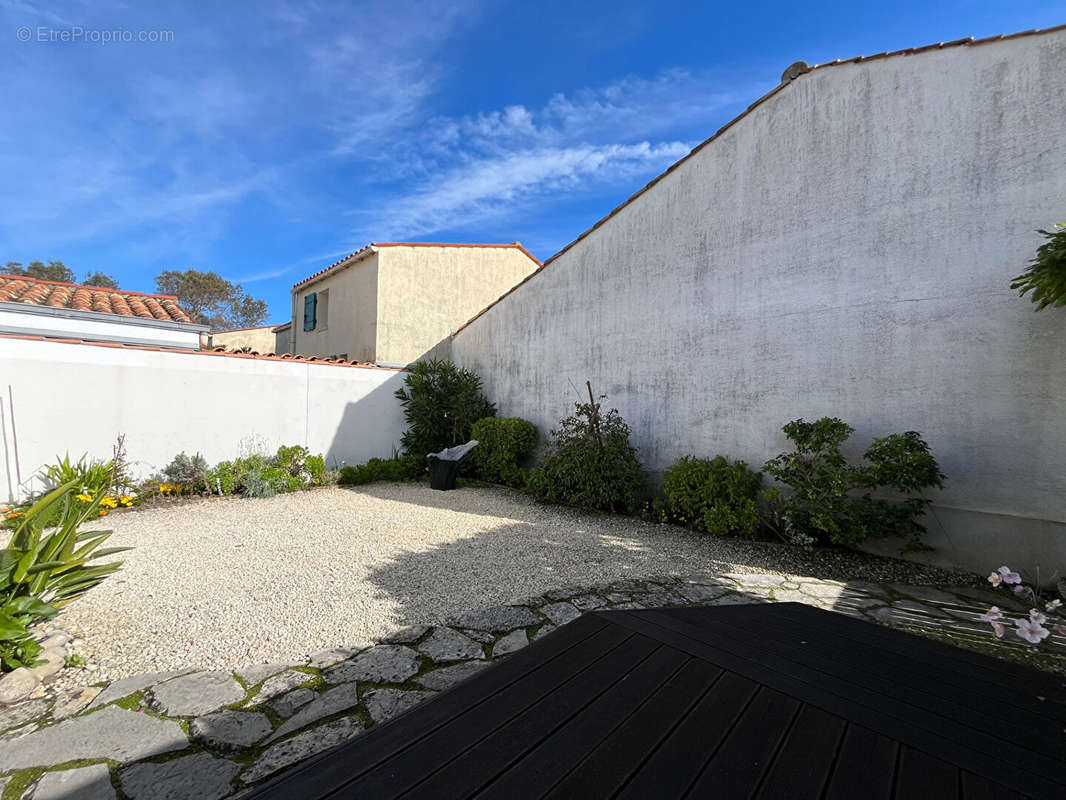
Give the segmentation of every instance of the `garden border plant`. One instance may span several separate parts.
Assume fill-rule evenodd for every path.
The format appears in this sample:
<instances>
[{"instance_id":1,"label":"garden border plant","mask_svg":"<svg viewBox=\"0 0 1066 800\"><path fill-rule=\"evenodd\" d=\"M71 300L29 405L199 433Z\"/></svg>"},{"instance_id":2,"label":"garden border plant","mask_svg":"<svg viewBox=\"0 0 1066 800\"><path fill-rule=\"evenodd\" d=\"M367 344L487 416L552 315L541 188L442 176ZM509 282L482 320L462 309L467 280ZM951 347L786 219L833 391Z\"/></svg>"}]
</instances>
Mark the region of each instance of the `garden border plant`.
<instances>
[{"instance_id":1,"label":"garden border plant","mask_svg":"<svg viewBox=\"0 0 1066 800\"><path fill-rule=\"evenodd\" d=\"M849 465L840 448L855 430L838 418L824 417L811 423L799 418L781 428L796 447L794 451L780 454L764 464L763 471L791 489L786 495L777 488L765 489L763 496L768 505L767 523L786 540L797 544L825 544L854 545L869 537L903 537L906 541L905 549L924 549L921 539L926 530L918 521L933 501L921 494L925 489L942 487L945 478L927 444L918 432L912 431L874 439L863 455L864 463L857 466ZM896 503L872 494L892 491L902 498ZM858 497L850 493L857 490L867 490Z\"/></svg>"}]
</instances>

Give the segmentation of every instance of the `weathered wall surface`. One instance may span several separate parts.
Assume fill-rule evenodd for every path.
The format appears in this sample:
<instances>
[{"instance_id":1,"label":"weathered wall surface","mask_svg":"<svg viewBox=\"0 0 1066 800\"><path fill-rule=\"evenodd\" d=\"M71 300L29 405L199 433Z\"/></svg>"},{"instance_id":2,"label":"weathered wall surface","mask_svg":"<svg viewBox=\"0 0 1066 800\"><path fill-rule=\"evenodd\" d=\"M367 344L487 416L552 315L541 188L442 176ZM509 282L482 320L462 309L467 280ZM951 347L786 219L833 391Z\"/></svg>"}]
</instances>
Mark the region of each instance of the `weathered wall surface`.
<instances>
[{"instance_id":1,"label":"weathered wall surface","mask_svg":"<svg viewBox=\"0 0 1066 800\"><path fill-rule=\"evenodd\" d=\"M377 359L376 346L378 315L379 255L372 252L364 255L356 262L302 288L296 294L295 315L291 326L296 340L292 352L310 356L345 356L349 360L373 362ZM304 331L304 298L311 293L320 293L328 290L328 308L323 319L321 302L319 309L319 323L313 331Z\"/></svg>"},{"instance_id":2,"label":"weathered wall surface","mask_svg":"<svg viewBox=\"0 0 1066 800\"><path fill-rule=\"evenodd\" d=\"M515 246L454 246L426 247L382 246L377 254L381 264L378 290L377 362L406 365L428 354L457 328L537 269L539 265Z\"/></svg>"},{"instance_id":3,"label":"weathered wall surface","mask_svg":"<svg viewBox=\"0 0 1066 800\"><path fill-rule=\"evenodd\" d=\"M3 388L3 442L0 451L0 496L8 498L10 485L16 492L18 470L24 482L43 465L66 453L109 459L116 435L125 434L129 458L140 478L164 468L179 451L202 453L209 463L232 458L255 447L272 452L280 445L300 444L325 455L331 468L341 463L362 463L372 457L390 457L404 427L402 411L393 394L405 374L396 370L324 365L190 353L126 349L0 338L0 372L13 391L19 470L15 466L15 446L6 384Z\"/></svg>"},{"instance_id":4,"label":"weathered wall surface","mask_svg":"<svg viewBox=\"0 0 1066 800\"><path fill-rule=\"evenodd\" d=\"M1033 230L1066 220L1066 33L1060 32L971 47L959 47L813 70L776 93L455 336L451 355L479 372L502 414L528 417L546 432L580 399L586 377L632 425L641 457L658 471L683 454L722 454L758 465L789 445L779 428L790 419L837 415L855 426L859 451L875 436L916 428L928 439L949 480L928 523L936 560L984 569L1003 563L1066 572L1066 312L1051 309L1038 314L1008 288L1042 241Z\"/></svg>"},{"instance_id":5,"label":"weathered wall surface","mask_svg":"<svg viewBox=\"0 0 1066 800\"><path fill-rule=\"evenodd\" d=\"M273 326L263 326L259 327L227 331L215 332L211 334L211 346L223 346L236 350L248 346L252 351L262 354L272 354L276 352L276 339Z\"/></svg>"}]
</instances>

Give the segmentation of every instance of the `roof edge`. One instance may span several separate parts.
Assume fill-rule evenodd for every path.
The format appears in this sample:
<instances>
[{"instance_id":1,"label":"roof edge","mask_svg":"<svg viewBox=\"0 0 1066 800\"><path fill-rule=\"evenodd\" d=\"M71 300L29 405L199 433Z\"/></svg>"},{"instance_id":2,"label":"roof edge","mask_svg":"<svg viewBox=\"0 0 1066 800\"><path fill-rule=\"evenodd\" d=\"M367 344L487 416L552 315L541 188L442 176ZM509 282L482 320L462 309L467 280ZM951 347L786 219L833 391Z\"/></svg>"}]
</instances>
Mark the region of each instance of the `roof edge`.
<instances>
[{"instance_id":1,"label":"roof edge","mask_svg":"<svg viewBox=\"0 0 1066 800\"><path fill-rule=\"evenodd\" d=\"M784 81L754 101L743 111L645 185L542 263L540 267L472 317L450 335L454 337L523 285L542 272L545 268L596 230L688 160L713 142L757 108L797 80L814 71L839 66L893 57L912 55L937 50L967 46L976 46L1037 35L1043 35L1066 30L1066 23L1042 29L1032 29L1010 34L1002 34L976 39L972 36L956 40L884 52L868 56L859 56L844 60L837 60L811 66L792 79Z\"/></svg>"},{"instance_id":2,"label":"roof edge","mask_svg":"<svg viewBox=\"0 0 1066 800\"><path fill-rule=\"evenodd\" d=\"M384 247L424 247L447 248L486 248L517 249L540 267L543 263L518 241L508 243L457 243L435 242L373 242L326 267L292 286L292 291L308 285L325 277L331 272L345 268Z\"/></svg>"},{"instance_id":3,"label":"roof edge","mask_svg":"<svg viewBox=\"0 0 1066 800\"><path fill-rule=\"evenodd\" d=\"M160 352L172 354L235 358L278 362L282 361L303 364L398 372L406 372L405 368L381 366L366 362L359 362L286 354L263 354L252 352L229 351L222 347L207 350L149 345L133 344L111 341L100 341L75 338L65 338L26 334L0 333L0 340L9 339L87 346L139 351Z\"/></svg>"}]
</instances>

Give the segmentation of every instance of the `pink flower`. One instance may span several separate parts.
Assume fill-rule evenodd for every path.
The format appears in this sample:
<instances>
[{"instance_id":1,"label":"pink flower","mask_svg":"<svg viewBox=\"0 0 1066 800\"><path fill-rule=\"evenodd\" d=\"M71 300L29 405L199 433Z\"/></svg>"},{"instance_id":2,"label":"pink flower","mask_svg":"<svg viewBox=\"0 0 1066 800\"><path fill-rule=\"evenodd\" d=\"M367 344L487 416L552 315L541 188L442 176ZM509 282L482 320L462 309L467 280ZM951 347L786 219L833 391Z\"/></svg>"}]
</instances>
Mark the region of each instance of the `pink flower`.
<instances>
[{"instance_id":1,"label":"pink flower","mask_svg":"<svg viewBox=\"0 0 1066 800\"><path fill-rule=\"evenodd\" d=\"M979 617L982 621L990 623L1000 621L1003 617L1003 613L997 606L993 606L984 614Z\"/></svg>"},{"instance_id":2,"label":"pink flower","mask_svg":"<svg viewBox=\"0 0 1066 800\"><path fill-rule=\"evenodd\" d=\"M1005 627L1002 623L998 622L992 622L992 627L995 634L997 638L1003 638L1005 631Z\"/></svg>"},{"instance_id":3,"label":"pink flower","mask_svg":"<svg viewBox=\"0 0 1066 800\"><path fill-rule=\"evenodd\" d=\"M1039 623L1023 618L1016 621L1016 634L1021 638L1033 644L1038 644L1051 633Z\"/></svg>"},{"instance_id":4,"label":"pink flower","mask_svg":"<svg viewBox=\"0 0 1066 800\"><path fill-rule=\"evenodd\" d=\"M1024 597L1029 596L1033 594L1033 590L1029 587L1025 585L1019 585L1014 587L1013 591L1016 595L1020 597Z\"/></svg>"},{"instance_id":5,"label":"pink flower","mask_svg":"<svg viewBox=\"0 0 1066 800\"><path fill-rule=\"evenodd\" d=\"M1066 626L1062 625L1056 625L1055 628L1056 632L1062 635L1066 636Z\"/></svg>"},{"instance_id":6,"label":"pink flower","mask_svg":"<svg viewBox=\"0 0 1066 800\"><path fill-rule=\"evenodd\" d=\"M1036 609L1032 609L1029 613L1030 620L1035 623L1039 625L1043 625L1046 621L1046 616L1042 613Z\"/></svg>"},{"instance_id":7,"label":"pink flower","mask_svg":"<svg viewBox=\"0 0 1066 800\"><path fill-rule=\"evenodd\" d=\"M1047 603L1045 608L1047 612L1053 612L1059 608L1062 604L1062 599L1056 599Z\"/></svg>"},{"instance_id":8,"label":"pink flower","mask_svg":"<svg viewBox=\"0 0 1066 800\"><path fill-rule=\"evenodd\" d=\"M1000 576L1002 581L1007 584L1018 584L1021 582L1021 578L1018 573L1013 571L1007 566L1002 566L996 571Z\"/></svg>"},{"instance_id":9,"label":"pink flower","mask_svg":"<svg viewBox=\"0 0 1066 800\"><path fill-rule=\"evenodd\" d=\"M999 587L1002 582L1002 576L997 572L993 572L988 576L987 580L991 583L993 587Z\"/></svg>"}]
</instances>

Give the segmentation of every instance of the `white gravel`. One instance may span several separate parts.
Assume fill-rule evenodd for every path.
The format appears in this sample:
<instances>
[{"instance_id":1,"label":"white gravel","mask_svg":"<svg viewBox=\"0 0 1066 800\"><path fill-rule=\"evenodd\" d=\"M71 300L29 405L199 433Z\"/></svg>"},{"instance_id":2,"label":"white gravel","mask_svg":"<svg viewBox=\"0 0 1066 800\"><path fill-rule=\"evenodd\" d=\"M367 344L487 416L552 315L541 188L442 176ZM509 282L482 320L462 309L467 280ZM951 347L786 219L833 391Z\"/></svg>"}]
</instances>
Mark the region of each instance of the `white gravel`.
<instances>
[{"instance_id":1,"label":"white gravel","mask_svg":"<svg viewBox=\"0 0 1066 800\"><path fill-rule=\"evenodd\" d=\"M122 570L63 611L56 624L84 635L83 655L99 669L86 680L113 679L145 672L193 667L230 668L261 662L294 663L315 651L373 640L406 623L439 623L452 614L518 599L570 585L585 586L623 578L702 574L729 571L771 571L831 578L933 583L944 576L937 569L840 551L809 553L778 545L708 537L679 528L540 505L515 492L490 487L439 492L414 484L376 484L355 489L333 487L264 499L212 499L111 515L106 522L115 532L108 545L131 545Z\"/></svg>"}]
</instances>

